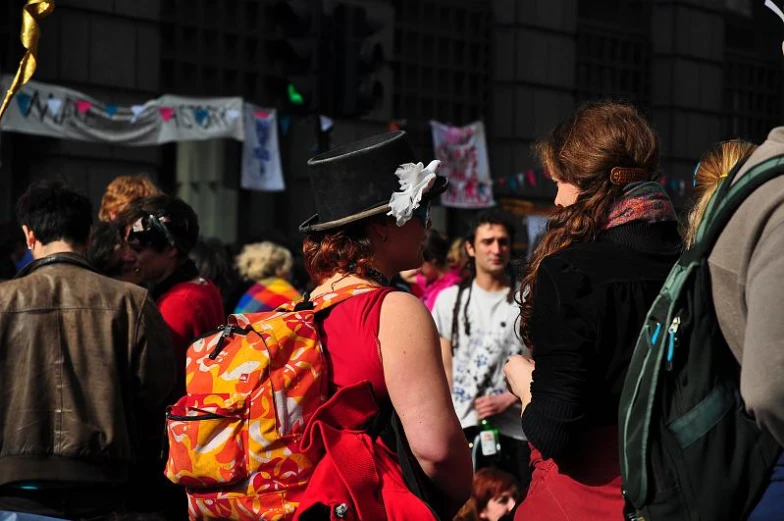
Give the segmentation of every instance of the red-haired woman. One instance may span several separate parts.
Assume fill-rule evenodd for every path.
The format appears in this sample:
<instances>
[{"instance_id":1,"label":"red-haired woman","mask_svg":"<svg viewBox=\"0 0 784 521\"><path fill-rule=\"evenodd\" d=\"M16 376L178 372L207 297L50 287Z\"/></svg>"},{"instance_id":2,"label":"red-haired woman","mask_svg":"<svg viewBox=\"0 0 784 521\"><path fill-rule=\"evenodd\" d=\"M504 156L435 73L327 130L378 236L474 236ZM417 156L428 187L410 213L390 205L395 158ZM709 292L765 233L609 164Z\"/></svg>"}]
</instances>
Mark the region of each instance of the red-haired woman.
<instances>
[{"instance_id":1,"label":"red-haired woman","mask_svg":"<svg viewBox=\"0 0 784 521\"><path fill-rule=\"evenodd\" d=\"M499 521L513 510L518 498L518 489L516 479L513 475L494 467L486 467L477 471L474 476L471 497L454 519L454 521Z\"/></svg>"},{"instance_id":2,"label":"red-haired woman","mask_svg":"<svg viewBox=\"0 0 784 521\"><path fill-rule=\"evenodd\" d=\"M423 245L429 222L429 200L446 189L446 179L435 174L438 162L415 164L403 131L373 137L318 155L307 162L318 213L299 228L307 234L303 247L306 268L317 286L311 293L312 298L357 288L357 294L331 308L319 326L329 363L329 379L334 394L370 382L373 398L381 409L394 406L417 467L424 472L423 480L433 485L447 504L442 511L451 518L470 494L472 468L470 454L452 405L441 358L438 335L429 312L415 296L388 288L389 280L398 272L419 267L423 261ZM433 519L427 508L410 494L403 481L400 459L404 459L384 436L363 438L362 446L372 446L374 466L363 470L372 480L380 479L380 488L367 494L344 494L344 507L371 512L372 504L381 501L386 519ZM325 475L325 482L312 481L298 512L321 507L337 494L332 487L349 462L352 468L359 464L359 456L354 461L336 462L334 472L317 468L315 476ZM359 426L330 424L339 440L358 432ZM324 438L325 446L333 441Z\"/></svg>"},{"instance_id":3,"label":"red-haired woman","mask_svg":"<svg viewBox=\"0 0 784 521\"><path fill-rule=\"evenodd\" d=\"M523 403L522 425L531 445L534 471L529 493L515 514L515 520L544 520L619 521L623 519L617 426L619 397L636 340L647 312L682 249L673 205L656 179L659 159L658 139L651 127L632 106L605 102L583 105L535 149L557 184L556 211L549 220L547 231L530 260L523 284L521 332L534 360L513 357L504 368L511 388Z\"/></svg>"}]
</instances>

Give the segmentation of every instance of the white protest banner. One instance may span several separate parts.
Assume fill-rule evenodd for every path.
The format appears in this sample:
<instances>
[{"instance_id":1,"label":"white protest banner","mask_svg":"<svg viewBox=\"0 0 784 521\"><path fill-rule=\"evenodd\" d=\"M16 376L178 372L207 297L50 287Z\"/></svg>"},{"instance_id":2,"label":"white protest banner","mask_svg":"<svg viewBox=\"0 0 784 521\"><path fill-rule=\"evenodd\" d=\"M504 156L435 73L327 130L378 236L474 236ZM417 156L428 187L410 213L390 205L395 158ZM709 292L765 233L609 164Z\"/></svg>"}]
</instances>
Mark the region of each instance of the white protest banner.
<instances>
[{"instance_id":1,"label":"white protest banner","mask_svg":"<svg viewBox=\"0 0 784 521\"><path fill-rule=\"evenodd\" d=\"M441 204L448 207L471 209L487 208L495 205L489 167L484 126L482 122L476 122L464 127L453 127L434 121L430 121L436 158L442 161L437 173L449 178L449 188L441 196Z\"/></svg>"},{"instance_id":2,"label":"white protest banner","mask_svg":"<svg viewBox=\"0 0 784 521\"><path fill-rule=\"evenodd\" d=\"M246 103L244 113L245 139L243 147L243 163L241 181L241 187L245 189L264 191L284 191L285 187L281 165L278 142L277 115L275 110L262 108Z\"/></svg>"},{"instance_id":3,"label":"white protest banner","mask_svg":"<svg viewBox=\"0 0 784 521\"><path fill-rule=\"evenodd\" d=\"M243 100L238 97L214 98L191 98L169 95L165 95L141 105L126 107L101 102L74 90L41 82L29 81L14 97L5 117L0 125L0 130L47 136L56 138L140 146L160 144L168 142L229 138L244 140L243 120L237 116L242 112ZM1 83L5 92L9 85L12 77L5 75Z\"/></svg>"}]
</instances>

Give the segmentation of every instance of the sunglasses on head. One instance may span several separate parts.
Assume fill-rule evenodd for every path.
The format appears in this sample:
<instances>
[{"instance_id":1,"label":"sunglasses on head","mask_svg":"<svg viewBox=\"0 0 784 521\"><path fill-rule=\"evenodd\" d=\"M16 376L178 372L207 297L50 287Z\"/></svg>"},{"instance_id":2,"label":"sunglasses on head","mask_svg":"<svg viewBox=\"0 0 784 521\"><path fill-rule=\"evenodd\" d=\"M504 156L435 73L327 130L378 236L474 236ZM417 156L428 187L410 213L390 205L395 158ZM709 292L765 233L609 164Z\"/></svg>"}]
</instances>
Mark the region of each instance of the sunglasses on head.
<instances>
[{"instance_id":1,"label":"sunglasses on head","mask_svg":"<svg viewBox=\"0 0 784 521\"><path fill-rule=\"evenodd\" d=\"M165 216L157 216L150 214L138 218L131 226L126 237L126 242L134 251L138 251L148 248L153 248L157 250L161 250L167 246L176 247L176 241L171 233L165 223L169 222L169 218Z\"/></svg>"},{"instance_id":2,"label":"sunglasses on head","mask_svg":"<svg viewBox=\"0 0 784 521\"><path fill-rule=\"evenodd\" d=\"M425 229L430 221L431 208L429 200L428 202L420 204L417 208L413 210L412 215L420 220Z\"/></svg>"}]
</instances>

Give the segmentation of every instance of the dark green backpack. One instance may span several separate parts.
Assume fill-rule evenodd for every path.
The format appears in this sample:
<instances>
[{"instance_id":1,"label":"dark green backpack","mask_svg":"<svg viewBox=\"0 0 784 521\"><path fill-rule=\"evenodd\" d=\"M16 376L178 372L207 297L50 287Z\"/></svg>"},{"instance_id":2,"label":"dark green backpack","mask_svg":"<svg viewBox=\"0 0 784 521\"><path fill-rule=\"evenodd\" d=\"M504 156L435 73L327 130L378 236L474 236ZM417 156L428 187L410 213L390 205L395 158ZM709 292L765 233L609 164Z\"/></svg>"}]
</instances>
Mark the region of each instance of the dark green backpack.
<instances>
[{"instance_id":1,"label":"dark green backpack","mask_svg":"<svg viewBox=\"0 0 784 521\"><path fill-rule=\"evenodd\" d=\"M753 191L772 178L784 173L784 156L777 156L754 167L732 185L740 165L735 168L720 186L711 200L701 223L694 246L681 257L669 275L649 312L636 346L621 395L619 421L621 471L626 501L647 521L738 521L744 519L756 504L769 481L770 471L781 449L770 434L761 430L747 413L739 392L740 367L724 339L717 322L713 301L707 259L718 237L737 208Z\"/></svg>"}]
</instances>

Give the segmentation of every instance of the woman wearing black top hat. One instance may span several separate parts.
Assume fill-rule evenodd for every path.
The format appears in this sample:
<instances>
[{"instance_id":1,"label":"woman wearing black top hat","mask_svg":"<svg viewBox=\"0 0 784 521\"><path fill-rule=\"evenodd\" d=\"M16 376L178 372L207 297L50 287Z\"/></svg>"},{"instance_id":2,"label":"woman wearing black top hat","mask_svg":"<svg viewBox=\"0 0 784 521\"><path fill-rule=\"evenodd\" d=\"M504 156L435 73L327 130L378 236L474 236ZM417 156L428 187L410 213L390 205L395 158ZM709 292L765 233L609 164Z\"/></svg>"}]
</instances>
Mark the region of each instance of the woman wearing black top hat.
<instances>
[{"instance_id":1,"label":"woman wearing black top hat","mask_svg":"<svg viewBox=\"0 0 784 521\"><path fill-rule=\"evenodd\" d=\"M389 280L398 272L419 267L423 261L423 244L429 224L430 199L446 190L447 180L435 173L439 162L416 163L403 131L374 136L319 155L307 161L317 213L299 227L307 235L303 247L306 268L317 285L311 294L313 298L351 286L373 287L331 308L320 323L320 334L329 360L329 381L333 392L369 381L374 399L381 409L392 404L409 444L412 462L423 471L421 486L434 488L447 506L440 513L451 517L470 495L472 472L470 456L450 398L439 349L438 335L429 312L415 296L388 288ZM380 478L380 489L364 496L352 493L358 511L372 512L366 502L381 496L386 519L432 519L428 509L405 488L400 461L404 459L386 436L371 439L374 455L373 479ZM333 484L312 482L300 509L307 510L336 494L322 492Z\"/></svg>"}]
</instances>

